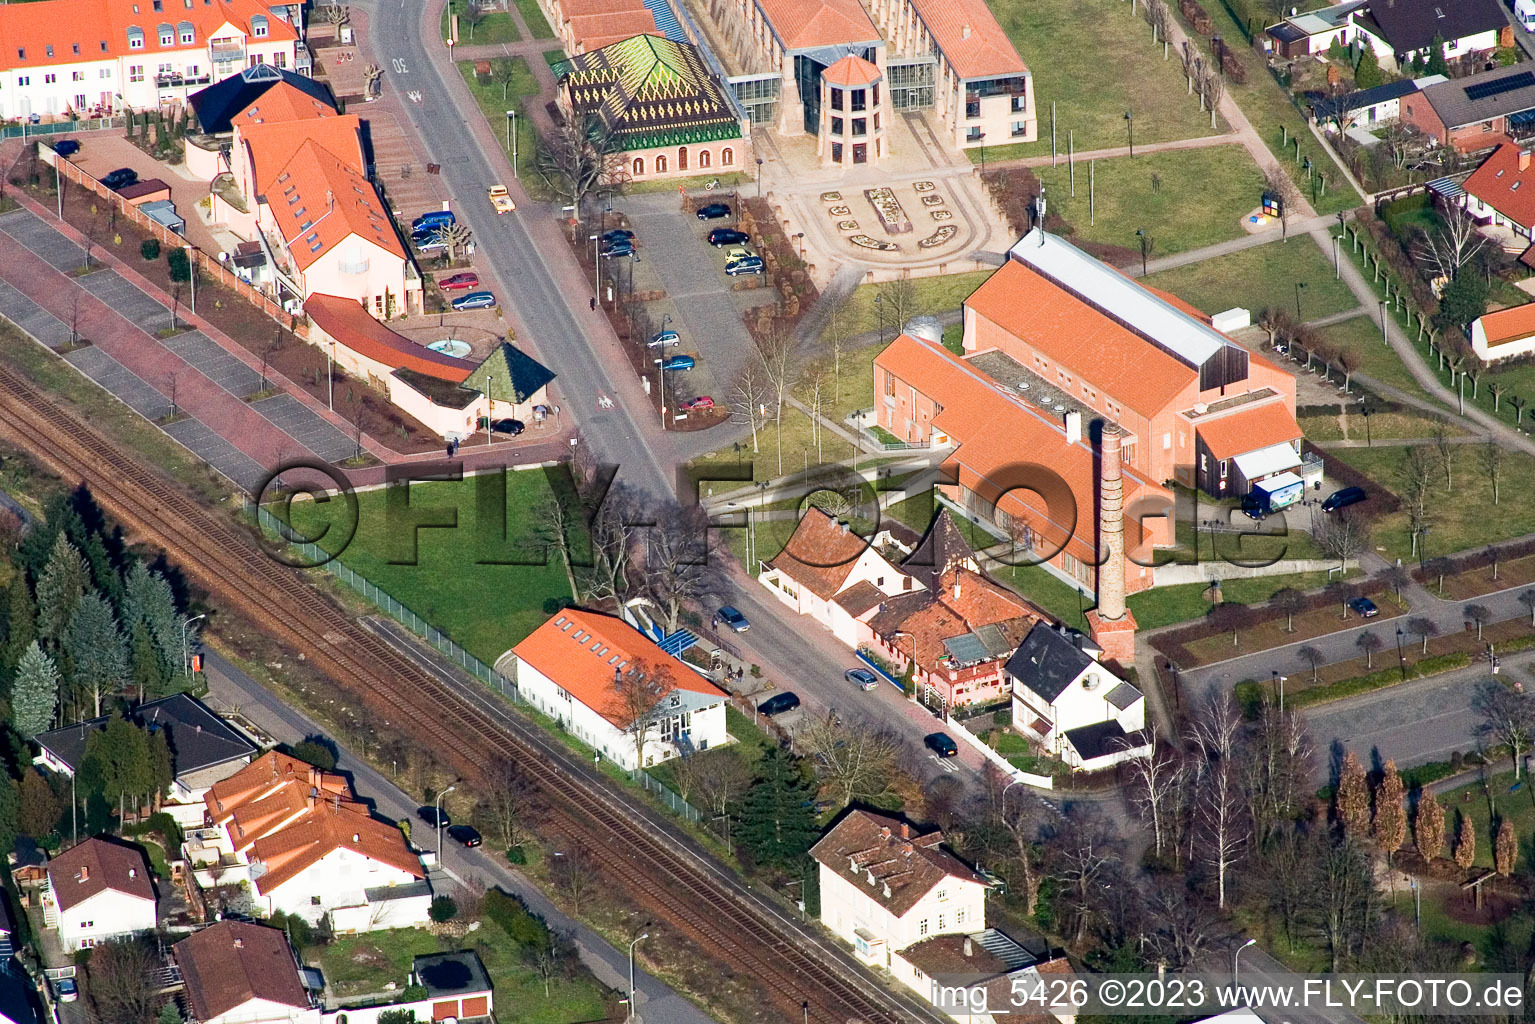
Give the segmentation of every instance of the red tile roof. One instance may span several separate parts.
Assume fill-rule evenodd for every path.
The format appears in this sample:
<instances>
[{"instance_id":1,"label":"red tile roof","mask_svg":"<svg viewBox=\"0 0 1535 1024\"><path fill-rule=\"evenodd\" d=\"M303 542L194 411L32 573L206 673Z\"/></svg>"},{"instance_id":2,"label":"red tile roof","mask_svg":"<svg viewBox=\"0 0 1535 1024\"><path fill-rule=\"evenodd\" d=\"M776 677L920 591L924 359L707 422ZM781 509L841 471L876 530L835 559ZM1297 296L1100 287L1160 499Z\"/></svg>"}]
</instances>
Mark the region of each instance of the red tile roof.
<instances>
[{"instance_id":1,"label":"red tile roof","mask_svg":"<svg viewBox=\"0 0 1535 1024\"><path fill-rule=\"evenodd\" d=\"M869 542L820 509L811 506L805 513L781 553L770 561L770 565L823 599L829 599L842 588L861 554L869 548Z\"/></svg>"},{"instance_id":2,"label":"red tile roof","mask_svg":"<svg viewBox=\"0 0 1535 1024\"><path fill-rule=\"evenodd\" d=\"M1479 320L1488 344L1497 344L1528 337L1535 333L1535 302L1521 305L1483 315Z\"/></svg>"},{"instance_id":3,"label":"red tile roof","mask_svg":"<svg viewBox=\"0 0 1535 1024\"><path fill-rule=\"evenodd\" d=\"M1281 399L1258 405L1244 406L1229 414L1213 419L1196 421L1196 431L1215 459L1228 459L1276 444L1297 441L1303 435L1294 416Z\"/></svg>"},{"instance_id":4,"label":"red tile roof","mask_svg":"<svg viewBox=\"0 0 1535 1024\"><path fill-rule=\"evenodd\" d=\"M382 201L367 178L314 140L306 142L266 189L267 202L295 265L302 271L354 237L404 261L406 254ZM358 259L367 259L375 255L355 241L348 243L358 247Z\"/></svg>"},{"instance_id":5,"label":"red tile roof","mask_svg":"<svg viewBox=\"0 0 1535 1024\"><path fill-rule=\"evenodd\" d=\"M166 4L166 11L154 12L144 0L43 0L33 3L0 5L0 50L5 68L37 67L113 59L125 56L148 57L178 51L207 56L210 41L229 25L245 35L247 44L298 39L294 27L271 13L266 4L255 0L196 0L190 5ZM176 31L183 21L192 23L195 43L181 44L177 30L171 46L160 45L159 25L168 24ZM253 36L250 19L257 15L266 17L269 33L260 40ZM143 47L130 49L128 31L131 26L143 31Z\"/></svg>"},{"instance_id":6,"label":"red tile roof","mask_svg":"<svg viewBox=\"0 0 1535 1024\"><path fill-rule=\"evenodd\" d=\"M961 78L970 78L1027 73L1026 65L984 0L912 0L917 15L927 27L939 49Z\"/></svg>"},{"instance_id":7,"label":"red tile roof","mask_svg":"<svg viewBox=\"0 0 1535 1024\"><path fill-rule=\"evenodd\" d=\"M640 35L663 35L655 23L653 14L647 9L622 10L599 15L583 15L567 19L575 49L586 52L597 50L604 46Z\"/></svg>"},{"instance_id":8,"label":"red tile roof","mask_svg":"<svg viewBox=\"0 0 1535 1024\"><path fill-rule=\"evenodd\" d=\"M224 921L203 929L174 944L172 950L185 984L185 991L194 1019L206 1021L227 1013L256 998L285 1006L307 1009L311 1002L300 980L296 962L284 931L252 923Z\"/></svg>"},{"instance_id":9,"label":"red tile roof","mask_svg":"<svg viewBox=\"0 0 1535 1024\"><path fill-rule=\"evenodd\" d=\"M1506 143L1499 146L1472 174L1463 185L1466 192L1492 207L1505 216L1526 227L1535 226L1535 161L1531 161L1522 172L1518 167L1522 148L1516 144Z\"/></svg>"},{"instance_id":10,"label":"red tile roof","mask_svg":"<svg viewBox=\"0 0 1535 1024\"><path fill-rule=\"evenodd\" d=\"M869 620L872 629L910 657L923 670L931 673L948 670L946 641L970 633L987 625L998 625L1011 648L1005 654L1011 654L1036 623L1045 618L1045 614L984 576L965 569L951 567L936 580L933 588L889 599L884 610Z\"/></svg>"},{"instance_id":11,"label":"red tile roof","mask_svg":"<svg viewBox=\"0 0 1535 1024\"><path fill-rule=\"evenodd\" d=\"M355 115L348 114L321 118L305 118L294 121L236 121L238 145L249 153L253 172L253 185L259 196L271 190L274 180L305 143L316 142L358 171L365 170L360 137L360 119Z\"/></svg>"},{"instance_id":12,"label":"red tile roof","mask_svg":"<svg viewBox=\"0 0 1535 1024\"><path fill-rule=\"evenodd\" d=\"M1016 259L1011 259L966 299L966 307L1017 337L1051 360L1149 419L1191 383L1197 387L1198 371L1151 343Z\"/></svg>"},{"instance_id":13,"label":"red tile roof","mask_svg":"<svg viewBox=\"0 0 1535 1024\"><path fill-rule=\"evenodd\" d=\"M567 22L576 17L611 14L622 11L634 11L646 9L644 0L561 0L559 11L561 16Z\"/></svg>"},{"instance_id":14,"label":"red tile roof","mask_svg":"<svg viewBox=\"0 0 1535 1024\"><path fill-rule=\"evenodd\" d=\"M871 42L882 38L861 3L856 0L756 0L759 9L786 49L791 50L858 42Z\"/></svg>"},{"instance_id":15,"label":"red tile roof","mask_svg":"<svg viewBox=\"0 0 1535 1024\"><path fill-rule=\"evenodd\" d=\"M849 86L858 86L865 85L878 81L882 76L877 66L858 56L850 54L838 60L824 70L822 74L823 79L831 83Z\"/></svg>"},{"instance_id":16,"label":"red tile roof","mask_svg":"<svg viewBox=\"0 0 1535 1024\"><path fill-rule=\"evenodd\" d=\"M725 699L727 694L667 654L628 624L612 616L572 608L565 610L543 624L513 649L518 658L564 689L572 697L619 728L626 728L632 719L615 689L615 673L641 673L656 686L658 700L674 689Z\"/></svg>"},{"instance_id":17,"label":"red tile roof","mask_svg":"<svg viewBox=\"0 0 1535 1024\"><path fill-rule=\"evenodd\" d=\"M372 818L362 804L343 801L324 802L320 801L297 822L255 841L249 857L265 865L268 871L255 881L258 892L270 893L335 850L346 849L419 878L425 878L419 857L410 851L399 828Z\"/></svg>"},{"instance_id":18,"label":"red tile roof","mask_svg":"<svg viewBox=\"0 0 1535 1024\"><path fill-rule=\"evenodd\" d=\"M137 847L93 837L82 842L53 858L48 864L49 883L59 910L67 910L109 889L152 902L155 896L148 866L142 850Z\"/></svg>"},{"instance_id":19,"label":"red tile roof","mask_svg":"<svg viewBox=\"0 0 1535 1024\"><path fill-rule=\"evenodd\" d=\"M330 337L360 355L393 368L405 368L439 379L457 383L462 383L477 366L474 362L441 354L396 333L367 313L358 300L314 292L305 301L305 313Z\"/></svg>"},{"instance_id":20,"label":"red tile roof","mask_svg":"<svg viewBox=\"0 0 1535 1024\"><path fill-rule=\"evenodd\" d=\"M247 126L266 123L287 122L339 116L332 106L285 82L278 82L270 87L251 105L230 119L233 125Z\"/></svg>"}]
</instances>

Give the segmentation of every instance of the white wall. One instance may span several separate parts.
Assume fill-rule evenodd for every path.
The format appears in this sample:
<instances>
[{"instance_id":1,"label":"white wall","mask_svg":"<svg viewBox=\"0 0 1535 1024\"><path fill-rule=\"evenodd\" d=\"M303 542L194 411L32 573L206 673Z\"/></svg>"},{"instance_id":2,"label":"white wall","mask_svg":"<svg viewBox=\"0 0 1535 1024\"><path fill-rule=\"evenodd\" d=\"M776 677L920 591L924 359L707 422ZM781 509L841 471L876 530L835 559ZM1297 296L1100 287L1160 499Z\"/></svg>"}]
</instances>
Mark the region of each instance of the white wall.
<instances>
[{"instance_id":1,"label":"white wall","mask_svg":"<svg viewBox=\"0 0 1535 1024\"><path fill-rule=\"evenodd\" d=\"M1473 320L1471 339L1473 350L1481 361L1485 363L1511 358L1535 352L1535 334L1494 345L1488 343L1482 319Z\"/></svg>"},{"instance_id":2,"label":"white wall","mask_svg":"<svg viewBox=\"0 0 1535 1024\"><path fill-rule=\"evenodd\" d=\"M430 906L433 896L429 892L417 896L334 908L330 911L332 925L337 934L342 934L402 928L424 927L430 920Z\"/></svg>"},{"instance_id":3,"label":"white wall","mask_svg":"<svg viewBox=\"0 0 1535 1024\"><path fill-rule=\"evenodd\" d=\"M257 998L247 1001L227 1013L213 1017L202 1024L320 1024L322 1014L318 1008L302 1008L286 1005L263 999Z\"/></svg>"},{"instance_id":4,"label":"white wall","mask_svg":"<svg viewBox=\"0 0 1535 1024\"><path fill-rule=\"evenodd\" d=\"M872 887L856 885L824 864L820 864L821 921L847 943L856 944L855 930L860 927L885 940L887 951L895 951L927 938L944 934L967 934L985 928L984 898L986 887L977 882L951 876L937 885L903 915L897 917L880 902L883 891L881 882Z\"/></svg>"},{"instance_id":5,"label":"white wall","mask_svg":"<svg viewBox=\"0 0 1535 1024\"><path fill-rule=\"evenodd\" d=\"M157 923L155 902L114 890L106 890L59 913L59 934L61 943L67 951L75 951L87 944L96 944L111 938L154 930Z\"/></svg>"},{"instance_id":6,"label":"white wall","mask_svg":"<svg viewBox=\"0 0 1535 1024\"><path fill-rule=\"evenodd\" d=\"M363 903L363 889L414 883L417 879L414 875L370 858L355 850L340 848L332 851L272 891L259 893L257 897L268 913L280 911L299 915L312 923L332 908L357 905ZM320 903L314 904L313 897L319 897Z\"/></svg>"}]
</instances>

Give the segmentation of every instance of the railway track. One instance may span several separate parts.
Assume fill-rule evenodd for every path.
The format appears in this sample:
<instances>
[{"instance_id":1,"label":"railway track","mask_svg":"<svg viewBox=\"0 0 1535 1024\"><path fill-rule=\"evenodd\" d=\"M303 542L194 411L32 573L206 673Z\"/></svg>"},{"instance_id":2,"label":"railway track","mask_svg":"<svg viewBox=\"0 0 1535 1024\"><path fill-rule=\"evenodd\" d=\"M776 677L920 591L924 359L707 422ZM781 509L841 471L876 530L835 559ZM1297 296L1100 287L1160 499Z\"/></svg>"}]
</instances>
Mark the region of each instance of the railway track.
<instances>
[{"instance_id":1,"label":"railway track","mask_svg":"<svg viewBox=\"0 0 1535 1024\"><path fill-rule=\"evenodd\" d=\"M805 930L704 857L668 837L668 825L620 800L602 780L575 763L570 753L490 699L371 632L317 590L302 572L279 564L262 552L251 536L204 507L183 490L117 449L113 442L8 367L0 366L0 432L68 480L86 481L102 504L142 538L162 545L180 566L227 606L236 608L378 710L412 724L418 735L449 756L471 777L495 759L510 756L535 780L557 817L556 830L589 848L606 877L621 884L635 900L766 989L783 1018L798 1020L804 1002L817 1021L869 1024L943 1020L934 1011L867 978L844 952Z\"/></svg>"}]
</instances>

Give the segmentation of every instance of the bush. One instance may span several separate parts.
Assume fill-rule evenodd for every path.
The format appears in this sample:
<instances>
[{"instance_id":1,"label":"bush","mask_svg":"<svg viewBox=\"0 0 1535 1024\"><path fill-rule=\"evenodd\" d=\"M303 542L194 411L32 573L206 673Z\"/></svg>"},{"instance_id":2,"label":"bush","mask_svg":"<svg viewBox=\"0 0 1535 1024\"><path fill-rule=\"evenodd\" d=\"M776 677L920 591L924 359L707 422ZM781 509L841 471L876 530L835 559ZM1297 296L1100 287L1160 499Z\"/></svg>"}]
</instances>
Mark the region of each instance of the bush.
<instances>
[{"instance_id":1,"label":"bush","mask_svg":"<svg viewBox=\"0 0 1535 1024\"><path fill-rule=\"evenodd\" d=\"M191 264L186 250L179 248L172 248L167 255L170 279L174 282L188 282L191 278Z\"/></svg>"},{"instance_id":2,"label":"bush","mask_svg":"<svg viewBox=\"0 0 1535 1024\"><path fill-rule=\"evenodd\" d=\"M417 984L408 985L403 991L402 997L405 1002L417 1002L426 1000L429 996L429 991L425 986Z\"/></svg>"},{"instance_id":3,"label":"bush","mask_svg":"<svg viewBox=\"0 0 1535 1024\"><path fill-rule=\"evenodd\" d=\"M268 917L268 922L272 927L281 929L287 932L294 946L301 950L313 945L315 941L315 935L313 927L299 915L277 912Z\"/></svg>"},{"instance_id":4,"label":"bush","mask_svg":"<svg viewBox=\"0 0 1535 1024\"><path fill-rule=\"evenodd\" d=\"M161 249L161 245L158 239L154 238L147 238L141 244L140 249L141 257L147 261L155 261L160 257Z\"/></svg>"},{"instance_id":5,"label":"bush","mask_svg":"<svg viewBox=\"0 0 1535 1024\"><path fill-rule=\"evenodd\" d=\"M1336 700L1392 685L1402 681L1399 667L1393 666L1363 675L1303 690L1286 697L1286 706L1293 710L1312 705ZM1407 669L1405 677L1409 680L1465 667L1470 664L1470 657L1464 651L1421 658Z\"/></svg>"},{"instance_id":6,"label":"bush","mask_svg":"<svg viewBox=\"0 0 1535 1024\"><path fill-rule=\"evenodd\" d=\"M541 917L531 912L520 899L499 889L491 889L486 893L482 908L482 915L501 927L512 941L524 949L539 949L548 946L551 940L550 931Z\"/></svg>"},{"instance_id":7,"label":"bush","mask_svg":"<svg viewBox=\"0 0 1535 1024\"><path fill-rule=\"evenodd\" d=\"M380 1012L376 1019L378 1024L415 1024L417 1018L414 1009L393 1009Z\"/></svg>"},{"instance_id":8,"label":"bush","mask_svg":"<svg viewBox=\"0 0 1535 1024\"><path fill-rule=\"evenodd\" d=\"M166 848L169 853L173 853L180 848L184 838L182 830L173 817L165 812L157 812L149 816L146 823L150 831L157 833L164 839Z\"/></svg>"},{"instance_id":9,"label":"bush","mask_svg":"<svg viewBox=\"0 0 1535 1024\"><path fill-rule=\"evenodd\" d=\"M326 738L317 734L308 736L303 740L291 746L287 752L294 757L324 771L334 771L337 763L337 753L334 744Z\"/></svg>"},{"instance_id":10,"label":"bush","mask_svg":"<svg viewBox=\"0 0 1535 1024\"><path fill-rule=\"evenodd\" d=\"M524 846L516 846L510 848L505 851L505 855L508 862L514 865L524 865L528 862Z\"/></svg>"},{"instance_id":11,"label":"bush","mask_svg":"<svg viewBox=\"0 0 1535 1024\"><path fill-rule=\"evenodd\" d=\"M445 895L440 895L433 898L429 910L429 917L433 922L441 924L453 919L459 913L456 903L452 897Z\"/></svg>"}]
</instances>

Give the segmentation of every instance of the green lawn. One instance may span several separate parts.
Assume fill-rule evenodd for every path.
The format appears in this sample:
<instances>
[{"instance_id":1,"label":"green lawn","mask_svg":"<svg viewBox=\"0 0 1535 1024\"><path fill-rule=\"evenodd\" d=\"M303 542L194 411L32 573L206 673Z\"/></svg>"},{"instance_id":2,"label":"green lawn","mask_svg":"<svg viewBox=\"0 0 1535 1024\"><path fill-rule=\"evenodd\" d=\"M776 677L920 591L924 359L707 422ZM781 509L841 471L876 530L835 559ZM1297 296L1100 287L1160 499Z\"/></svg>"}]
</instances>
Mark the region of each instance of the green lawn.
<instances>
[{"instance_id":1,"label":"green lawn","mask_svg":"<svg viewBox=\"0 0 1535 1024\"><path fill-rule=\"evenodd\" d=\"M1493 505L1491 480L1482 463L1482 446L1476 443L1452 446L1453 491L1445 491L1443 474L1436 472L1431 501L1432 528L1427 544L1427 554L1431 557L1482 547L1490 543L1535 532L1535 505L1527 497L1535 492L1535 458L1522 453L1504 452L1500 473L1500 504ZM1334 449L1328 457L1342 460L1389 489L1401 492L1406 448L1368 448ZM1372 540L1389 557L1410 558L1411 546L1404 511L1378 519Z\"/></svg>"},{"instance_id":2,"label":"green lawn","mask_svg":"<svg viewBox=\"0 0 1535 1024\"><path fill-rule=\"evenodd\" d=\"M1340 350L1347 349L1360 357L1359 371L1381 382L1398 388L1410 394L1423 395L1421 388L1393 349L1383 343L1378 315L1364 314L1358 317L1320 329L1319 333L1324 340Z\"/></svg>"},{"instance_id":3,"label":"green lawn","mask_svg":"<svg viewBox=\"0 0 1535 1024\"><path fill-rule=\"evenodd\" d=\"M1207 583L1190 583L1159 587L1130 596L1127 601L1140 629L1151 629L1202 617L1209 611L1210 605L1206 597ZM1314 572L1277 575L1222 581L1222 601L1235 604L1258 604L1268 600L1274 593L1285 587L1306 590L1324 586L1328 581L1326 572Z\"/></svg>"},{"instance_id":4,"label":"green lawn","mask_svg":"<svg viewBox=\"0 0 1535 1024\"><path fill-rule=\"evenodd\" d=\"M943 331L942 340L944 346L956 355L963 355L963 340L964 326L962 322L946 326Z\"/></svg>"},{"instance_id":5,"label":"green lawn","mask_svg":"<svg viewBox=\"0 0 1535 1024\"><path fill-rule=\"evenodd\" d=\"M1519 792L1509 792L1515 781L1513 771L1491 776L1485 787L1478 781L1440 795L1440 802L1446 808L1447 836L1444 855L1448 855L1453 846L1457 814L1463 815L1476 829L1476 866L1492 867L1495 835L1491 822L1507 817L1511 820L1518 842L1519 852L1516 863L1516 871L1528 870L1530 864L1531 836L1535 834L1535 790L1525 778Z\"/></svg>"},{"instance_id":6,"label":"green lawn","mask_svg":"<svg viewBox=\"0 0 1535 1024\"><path fill-rule=\"evenodd\" d=\"M493 68L510 63L514 71L513 79L504 87L493 76L482 81L474 74L474 61L458 61L460 72L501 147L509 158L513 150L507 145L508 109L520 111L517 121L517 169L525 187L534 192L538 183L533 171L535 154L537 150L537 132L527 112L527 100L538 96L539 87L525 59L520 56L491 61Z\"/></svg>"},{"instance_id":7,"label":"green lawn","mask_svg":"<svg viewBox=\"0 0 1535 1024\"><path fill-rule=\"evenodd\" d=\"M472 29L463 18L466 0L449 0L442 14L441 27L442 38L447 40L450 29L450 14L455 13L460 15L458 43L465 45L486 45L519 42L522 38L510 14L506 12L494 12L486 13L480 23Z\"/></svg>"},{"instance_id":8,"label":"green lawn","mask_svg":"<svg viewBox=\"0 0 1535 1024\"><path fill-rule=\"evenodd\" d=\"M538 508L551 494L551 482L542 471L525 471L453 482L417 483L395 493L392 506L389 492L381 489L359 493L359 520L356 535L341 557L342 562L437 627L489 665L549 617L544 603L572 597L557 552L548 551L546 564L531 535ZM481 487L495 509L492 482L505 479L505 542L498 537L500 524L488 519L484 531L479 528L477 502ZM335 503L323 507L294 503L293 516L296 527L311 537L321 532L327 511L339 508ZM428 523L451 523L456 514L457 528L428 528ZM486 564L519 559L526 564ZM336 541L318 541L330 551Z\"/></svg>"},{"instance_id":9,"label":"green lawn","mask_svg":"<svg viewBox=\"0 0 1535 1024\"><path fill-rule=\"evenodd\" d=\"M543 51L543 56L547 64L552 66L566 59L566 55L562 49L556 48Z\"/></svg>"},{"instance_id":10,"label":"green lawn","mask_svg":"<svg viewBox=\"0 0 1535 1024\"><path fill-rule=\"evenodd\" d=\"M918 315L934 315L959 310L967 297L996 271L985 270L939 276L909 279L910 295L906 300L907 310L903 319L907 320ZM882 330L885 343L894 338L901 324L895 323L889 310L883 308L891 299L883 298L878 309L874 297L890 292L892 284L866 284L858 286L843 305L850 332L857 334Z\"/></svg>"},{"instance_id":11,"label":"green lawn","mask_svg":"<svg viewBox=\"0 0 1535 1024\"><path fill-rule=\"evenodd\" d=\"M733 187L743 186L752 179L748 173L741 171L716 174L706 174L685 178L670 178L636 182L625 182L623 191L628 194L635 194L661 192L676 192L679 187L691 193L703 191L710 182L718 182L724 199L729 202L729 193Z\"/></svg>"},{"instance_id":12,"label":"green lawn","mask_svg":"<svg viewBox=\"0 0 1535 1024\"><path fill-rule=\"evenodd\" d=\"M320 966L328 984L336 994L345 997L384 990L391 981L402 990L406 985L414 957L440 952L442 947L436 937L421 929L394 929L341 938L324 947L312 947L304 952L304 962Z\"/></svg>"},{"instance_id":13,"label":"green lawn","mask_svg":"<svg viewBox=\"0 0 1535 1024\"><path fill-rule=\"evenodd\" d=\"M1050 207L1072 225L1074 238L1117 245L1138 252L1140 245L1136 232L1142 228L1153 241L1152 258L1193 249L1242 236L1241 218L1259 205L1263 188L1263 174L1241 146L1233 145L1201 149L1169 151L1095 162L1092 223L1089 214L1089 167L1085 161L1075 162L1075 196L1071 194L1070 173L1063 160L1058 167L1035 169L1046 188Z\"/></svg>"},{"instance_id":14,"label":"green lawn","mask_svg":"<svg viewBox=\"0 0 1535 1024\"><path fill-rule=\"evenodd\" d=\"M1151 28L1125 4L1096 0L1032 0L993 5L994 13L1034 75L1035 105L1038 117L1038 142L987 148L988 158L1001 159L1050 153L1051 103L1055 103L1057 150L1064 156L1071 130L1077 151L1123 146L1128 139L1125 111L1132 112L1136 144L1208 135L1225 128L1224 123L1212 130L1209 113L1201 111L1198 99L1189 95L1176 53L1164 61L1161 45L1153 43ZM969 149L972 160L980 161L979 149Z\"/></svg>"},{"instance_id":15,"label":"green lawn","mask_svg":"<svg viewBox=\"0 0 1535 1024\"><path fill-rule=\"evenodd\" d=\"M556 37L536 0L516 0L516 5L533 37L537 39L548 39Z\"/></svg>"},{"instance_id":16,"label":"green lawn","mask_svg":"<svg viewBox=\"0 0 1535 1024\"><path fill-rule=\"evenodd\" d=\"M1092 596L1082 594L1039 565L993 567L992 573L996 579L1015 590L1033 603L1069 626L1084 631L1088 628L1083 613L1096 605Z\"/></svg>"},{"instance_id":17,"label":"green lawn","mask_svg":"<svg viewBox=\"0 0 1535 1024\"><path fill-rule=\"evenodd\" d=\"M1176 295L1205 312L1211 314L1235 307L1249 308L1255 319L1261 310L1272 305L1294 313L1297 281L1306 284L1301 297L1301 313L1308 320L1355 308L1358 301L1342 282L1335 281L1331 262L1307 236L1301 235L1150 275L1145 282Z\"/></svg>"}]
</instances>

